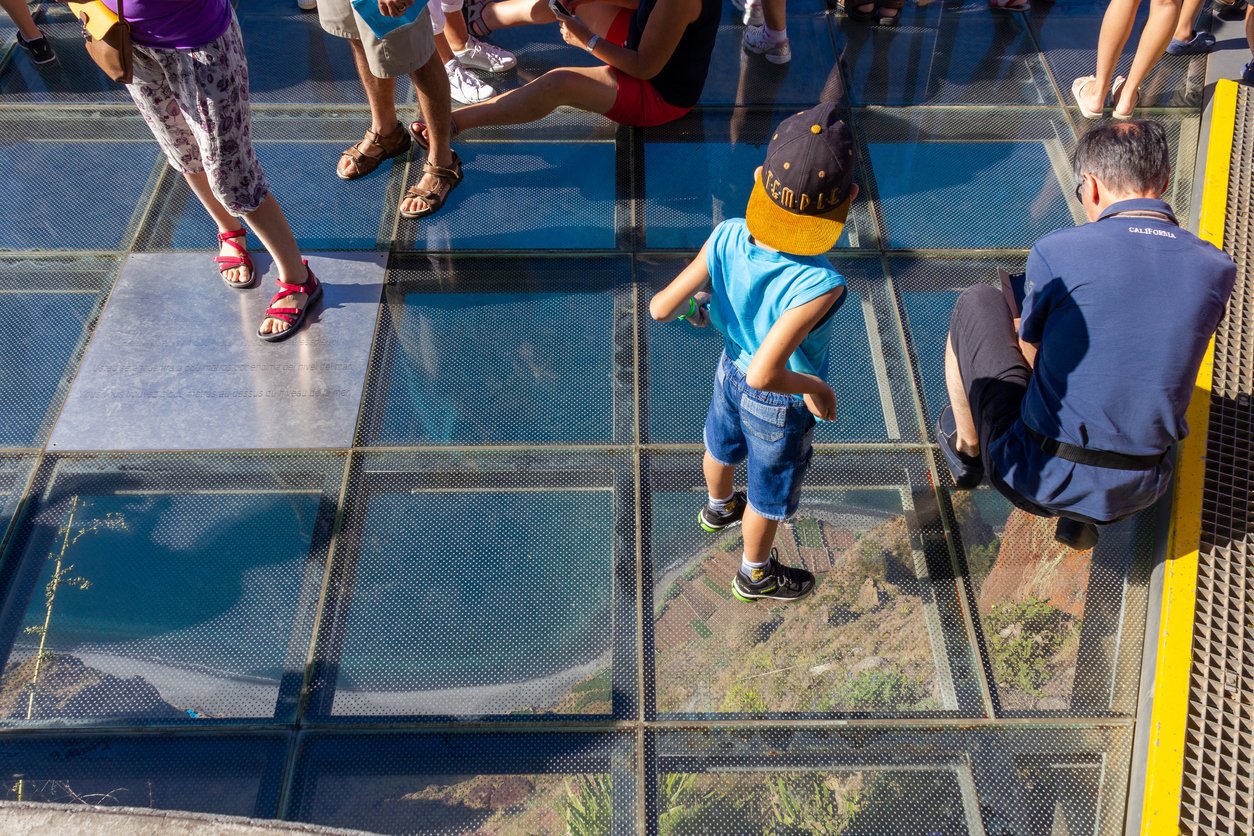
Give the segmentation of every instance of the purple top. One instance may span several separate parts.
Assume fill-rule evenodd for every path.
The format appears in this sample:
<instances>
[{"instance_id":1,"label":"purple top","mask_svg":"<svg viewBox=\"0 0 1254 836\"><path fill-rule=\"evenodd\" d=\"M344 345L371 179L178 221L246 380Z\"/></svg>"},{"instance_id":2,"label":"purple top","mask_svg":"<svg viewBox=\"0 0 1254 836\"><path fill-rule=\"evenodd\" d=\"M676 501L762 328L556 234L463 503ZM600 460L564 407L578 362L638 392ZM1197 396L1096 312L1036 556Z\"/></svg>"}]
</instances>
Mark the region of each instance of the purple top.
<instances>
[{"instance_id":1,"label":"purple top","mask_svg":"<svg viewBox=\"0 0 1254 836\"><path fill-rule=\"evenodd\" d=\"M131 27L132 41L138 45L168 49L198 49L222 36L229 26L232 18L232 10L229 0L123 0L124 15ZM118 0L102 0L106 6L116 12Z\"/></svg>"}]
</instances>

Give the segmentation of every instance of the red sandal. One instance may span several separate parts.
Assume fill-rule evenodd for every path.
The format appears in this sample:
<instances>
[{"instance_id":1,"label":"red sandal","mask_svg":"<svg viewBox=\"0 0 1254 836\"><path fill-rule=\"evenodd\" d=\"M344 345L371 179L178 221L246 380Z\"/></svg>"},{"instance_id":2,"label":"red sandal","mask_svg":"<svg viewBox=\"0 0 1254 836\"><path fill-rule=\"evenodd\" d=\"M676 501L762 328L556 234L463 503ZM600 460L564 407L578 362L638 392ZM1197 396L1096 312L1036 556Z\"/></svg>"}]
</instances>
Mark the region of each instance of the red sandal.
<instances>
[{"instance_id":1,"label":"red sandal","mask_svg":"<svg viewBox=\"0 0 1254 836\"><path fill-rule=\"evenodd\" d=\"M247 249L235 240L244 238L247 234L247 230L243 226L239 229L218 234L217 238L221 244L227 244L238 252L239 256L217 256L213 259L219 266L219 271L223 282L232 289L241 290L254 287L257 283L259 278ZM243 282L230 281L225 275L226 271L239 267L246 267L249 275L248 281Z\"/></svg>"},{"instance_id":2,"label":"red sandal","mask_svg":"<svg viewBox=\"0 0 1254 836\"><path fill-rule=\"evenodd\" d=\"M308 274L304 283L296 284L275 280L280 289L270 301L270 305L265 312L265 318L276 318L288 323L288 328L278 332L264 333L259 329L256 336L267 342L279 342L292 336L302 325L308 312L322 296L322 286L308 266L307 261L303 260ZM275 307L276 303L298 293L306 294L307 298L303 307Z\"/></svg>"}]
</instances>

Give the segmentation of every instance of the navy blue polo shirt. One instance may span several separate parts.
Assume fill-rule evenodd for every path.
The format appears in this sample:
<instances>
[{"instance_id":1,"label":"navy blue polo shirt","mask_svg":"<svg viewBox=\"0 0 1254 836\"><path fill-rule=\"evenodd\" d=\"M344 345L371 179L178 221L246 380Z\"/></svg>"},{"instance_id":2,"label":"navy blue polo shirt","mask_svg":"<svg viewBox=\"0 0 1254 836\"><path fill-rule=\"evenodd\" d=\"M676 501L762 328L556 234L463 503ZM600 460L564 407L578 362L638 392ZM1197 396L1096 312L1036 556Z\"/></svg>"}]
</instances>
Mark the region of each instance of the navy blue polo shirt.
<instances>
[{"instance_id":1,"label":"navy blue polo shirt","mask_svg":"<svg viewBox=\"0 0 1254 836\"><path fill-rule=\"evenodd\" d=\"M1133 199L1111 205L1095 222L1051 233L1038 241L1028 256L1020 337L1040 347L1018 422L989 445L995 468L1010 487L1048 508L1072 511L1098 521L1117 519L1152 504L1169 486L1174 459L1169 453L1155 470L1128 471L1078 464L1044 453L1025 430L1024 424L1047 437L1080 447L1137 455L1161 454L1189 432L1184 418L1204 351L1224 312L1236 276L1235 265L1225 253L1177 226L1170 205L1158 199ZM1133 211L1163 212L1166 218L1122 214Z\"/></svg>"}]
</instances>

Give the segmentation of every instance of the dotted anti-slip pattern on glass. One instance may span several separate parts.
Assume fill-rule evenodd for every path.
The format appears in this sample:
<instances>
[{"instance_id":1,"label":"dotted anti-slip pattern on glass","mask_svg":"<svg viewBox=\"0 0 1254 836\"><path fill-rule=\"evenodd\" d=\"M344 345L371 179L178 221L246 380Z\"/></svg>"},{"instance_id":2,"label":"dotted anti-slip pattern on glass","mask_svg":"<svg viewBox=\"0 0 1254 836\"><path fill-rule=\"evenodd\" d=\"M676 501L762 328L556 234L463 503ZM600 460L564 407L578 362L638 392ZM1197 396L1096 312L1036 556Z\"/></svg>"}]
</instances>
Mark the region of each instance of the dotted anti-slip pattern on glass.
<instances>
[{"instance_id":1,"label":"dotted anti-slip pattern on glass","mask_svg":"<svg viewBox=\"0 0 1254 836\"><path fill-rule=\"evenodd\" d=\"M1030 15L989 15L983 2L911 3L898 28L869 28L816 0L789 5L792 62L777 66L741 49L741 14L728 0L700 105L670 126L640 130L564 109L534 124L468 131L454 141L466 175L439 213L416 222L396 218L396 205L423 159L413 151L350 183L335 178L336 159L370 124L348 46L287 0L238 0L248 56L256 153L302 247L332 286L337 265L370 265L371 282L333 286L309 333L268 351L303 377L278 417L222 402L215 412L229 431L196 434L199 413L167 386L169 426L150 433L75 391L135 383L154 360L117 335L151 328L147 344L182 385L213 393L196 364L217 368L219 386L255 391L243 359L178 331L203 325L250 341L268 288L224 300L212 260L215 230L122 91L92 69L67 10L49 2L35 9L60 58L36 67L0 26L0 156L11 198L0 207L0 780L4 798L180 809L403 833L1112 833L1122 829L1152 566L1167 507L1107 528L1096 551L1076 553L1055 544L1050 523L1014 510L992 490L953 493L932 443L943 403L943 344L956 294L1022 265L1035 238L1082 220L1068 156L1086 125L1070 103L1070 77L1091 72L1101 8L1086 2L1042 4ZM744 543L738 530L703 533L702 429L721 343L714 332L651 319L647 301L694 257L716 223L741 215L776 123L819 100L843 106L858 143L860 195L830 259L847 281L829 346L838 420L820 425L799 513L779 530L780 558L817 574L817 593L793 606L745 605L729 588ZM1174 170L1169 199L1187 221L1200 122L1199 58L1169 58L1146 83L1147 112L1168 126ZM597 64L544 24L494 32L491 40L518 53L518 69L483 79L505 91L556 67ZM353 319L352 378L330 402L311 397L328 327ZM413 87L401 79L395 93L401 121L417 116ZM124 440L63 447L57 432L78 436Z\"/></svg>"}]
</instances>

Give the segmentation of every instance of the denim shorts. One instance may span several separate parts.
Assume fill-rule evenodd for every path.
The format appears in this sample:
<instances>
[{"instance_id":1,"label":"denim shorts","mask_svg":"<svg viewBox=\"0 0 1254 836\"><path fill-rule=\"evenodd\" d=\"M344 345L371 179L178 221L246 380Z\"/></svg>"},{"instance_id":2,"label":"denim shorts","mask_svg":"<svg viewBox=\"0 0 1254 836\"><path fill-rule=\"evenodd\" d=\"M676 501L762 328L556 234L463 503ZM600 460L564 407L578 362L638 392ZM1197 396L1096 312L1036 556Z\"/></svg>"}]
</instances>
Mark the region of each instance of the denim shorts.
<instances>
[{"instance_id":1,"label":"denim shorts","mask_svg":"<svg viewBox=\"0 0 1254 836\"><path fill-rule=\"evenodd\" d=\"M714 459L731 467L747 459L747 501L755 512L768 519L783 520L795 513L799 504L802 482L813 456L812 437L816 421L801 399L751 388L746 384L744 375L724 353L720 359L704 433L705 446Z\"/></svg>"}]
</instances>

